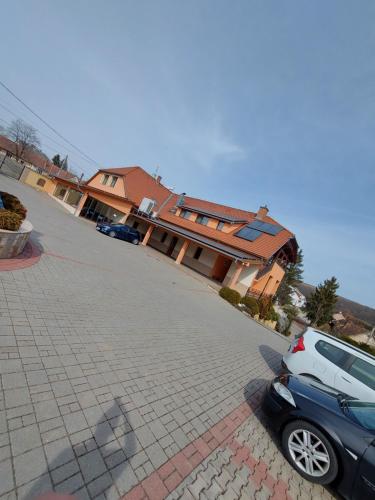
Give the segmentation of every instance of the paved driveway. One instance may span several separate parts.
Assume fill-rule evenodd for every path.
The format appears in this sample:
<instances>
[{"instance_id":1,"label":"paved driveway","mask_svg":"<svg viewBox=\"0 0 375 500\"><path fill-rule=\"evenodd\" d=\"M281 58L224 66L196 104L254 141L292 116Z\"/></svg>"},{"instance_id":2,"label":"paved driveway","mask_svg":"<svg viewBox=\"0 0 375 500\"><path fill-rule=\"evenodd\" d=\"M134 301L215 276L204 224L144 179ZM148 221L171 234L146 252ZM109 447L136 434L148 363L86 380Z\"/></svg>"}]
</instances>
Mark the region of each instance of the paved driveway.
<instances>
[{"instance_id":1,"label":"paved driveway","mask_svg":"<svg viewBox=\"0 0 375 500\"><path fill-rule=\"evenodd\" d=\"M17 194L29 210L29 217L35 227L34 237L44 252L39 262L31 268L0 273L0 370L1 377L0 426L0 497L28 499L47 489L75 493L78 498L118 498L126 493L128 498L163 498L168 495L198 498L200 490L212 498L254 498L254 494L277 498L296 498L307 489L322 498L331 498L325 490L308 485L288 468L253 409L257 403L260 390L280 364L280 353L286 349L286 341L242 315L218 297L206 284L151 249L133 246L98 234L90 223L72 216L48 196L0 175L0 189ZM219 471L231 464L232 477L221 480L206 474L209 461ZM249 448L246 463L237 459L238 443ZM256 436L256 446L246 441ZM272 462L281 466L272 473ZM244 483L239 490L237 483L240 477ZM264 478L255 467L262 467ZM273 456L264 451L272 448Z\"/></svg>"}]
</instances>

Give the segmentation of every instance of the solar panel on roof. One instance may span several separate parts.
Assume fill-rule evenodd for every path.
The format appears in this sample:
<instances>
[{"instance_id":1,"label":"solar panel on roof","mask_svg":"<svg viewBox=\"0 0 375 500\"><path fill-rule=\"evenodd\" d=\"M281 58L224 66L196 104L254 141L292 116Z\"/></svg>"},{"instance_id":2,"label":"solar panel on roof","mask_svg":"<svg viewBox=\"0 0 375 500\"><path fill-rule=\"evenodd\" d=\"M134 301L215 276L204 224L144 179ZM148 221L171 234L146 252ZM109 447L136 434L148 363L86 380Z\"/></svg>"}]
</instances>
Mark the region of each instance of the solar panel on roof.
<instances>
[{"instance_id":1,"label":"solar panel on roof","mask_svg":"<svg viewBox=\"0 0 375 500\"><path fill-rule=\"evenodd\" d=\"M254 241L263 233L253 228L248 227L250 226L245 226L245 227L239 230L235 235L236 236L249 241Z\"/></svg>"},{"instance_id":2,"label":"solar panel on roof","mask_svg":"<svg viewBox=\"0 0 375 500\"><path fill-rule=\"evenodd\" d=\"M278 234L283 228L282 227L278 225L255 220L250 224L247 227L260 231L267 234L273 235L273 236Z\"/></svg>"}]
</instances>

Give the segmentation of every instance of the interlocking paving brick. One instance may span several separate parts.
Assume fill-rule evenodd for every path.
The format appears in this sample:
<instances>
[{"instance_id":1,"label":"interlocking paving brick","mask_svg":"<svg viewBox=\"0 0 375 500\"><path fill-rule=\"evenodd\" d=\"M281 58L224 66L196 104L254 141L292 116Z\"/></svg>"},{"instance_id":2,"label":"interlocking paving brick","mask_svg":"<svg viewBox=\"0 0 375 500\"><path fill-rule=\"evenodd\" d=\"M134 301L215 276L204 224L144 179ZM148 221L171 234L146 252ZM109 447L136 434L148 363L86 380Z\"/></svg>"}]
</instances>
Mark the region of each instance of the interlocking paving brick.
<instances>
[{"instance_id":1,"label":"interlocking paving brick","mask_svg":"<svg viewBox=\"0 0 375 500\"><path fill-rule=\"evenodd\" d=\"M58 417L60 415L59 411L58 406L55 400L51 399L52 400L42 401L34 404L35 412L37 421L40 422Z\"/></svg>"},{"instance_id":2,"label":"interlocking paving brick","mask_svg":"<svg viewBox=\"0 0 375 500\"><path fill-rule=\"evenodd\" d=\"M41 446L41 440L39 432L37 425L31 425L10 432L10 438L12 450L13 455L16 456L34 448Z\"/></svg>"},{"instance_id":3,"label":"interlocking paving brick","mask_svg":"<svg viewBox=\"0 0 375 500\"><path fill-rule=\"evenodd\" d=\"M18 496L18 500L28 500L33 499L42 494L53 490L52 483L50 477L48 473L46 473L34 480L29 482L25 485L18 488L17 491Z\"/></svg>"},{"instance_id":4,"label":"interlocking paving brick","mask_svg":"<svg viewBox=\"0 0 375 500\"><path fill-rule=\"evenodd\" d=\"M46 463L43 448L39 447L27 452L14 458L14 462L15 476L17 485L22 485L38 477L43 474L46 470Z\"/></svg>"},{"instance_id":5,"label":"interlocking paving brick","mask_svg":"<svg viewBox=\"0 0 375 500\"><path fill-rule=\"evenodd\" d=\"M80 412L75 412L64 416L63 419L68 432L69 433L74 433L82 430L87 428L88 426L87 422L84 415L82 411L78 411Z\"/></svg>"},{"instance_id":6,"label":"interlocking paving brick","mask_svg":"<svg viewBox=\"0 0 375 500\"><path fill-rule=\"evenodd\" d=\"M43 446L45 450L50 470L58 467L68 462L74 458L74 454L70 443L68 438L63 438L54 441Z\"/></svg>"},{"instance_id":7,"label":"interlocking paving brick","mask_svg":"<svg viewBox=\"0 0 375 500\"><path fill-rule=\"evenodd\" d=\"M25 388L20 388L8 390L4 390L5 398L5 404L6 408L13 408L19 406L25 405L31 401L29 391L27 387L23 387Z\"/></svg>"},{"instance_id":8,"label":"interlocking paving brick","mask_svg":"<svg viewBox=\"0 0 375 500\"><path fill-rule=\"evenodd\" d=\"M158 442L156 442L151 445L145 449L145 451L155 469L159 467L169 459Z\"/></svg>"},{"instance_id":9,"label":"interlocking paving brick","mask_svg":"<svg viewBox=\"0 0 375 500\"><path fill-rule=\"evenodd\" d=\"M131 488L137 484L138 480L134 472L130 466L123 467L123 465L119 465L110 471L114 483L119 491L120 495L124 495L126 493L131 490Z\"/></svg>"},{"instance_id":10,"label":"interlocking paving brick","mask_svg":"<svg viewBox=\"0 0 375 500\"><path fill-rule=\"evenodd\" d=\"M54 484L57 484L74 475L79 472L79 466L77 461L75 460L71 460L71 461L51 471L52 481L53 479Z\"/></svg>"},{"instance_id":11,"label":"interlocking paving brick","mask_svg":"<svg viewBox=\"0 0 375 500\"><path fill-rule=\"evenodd\" d=\"M0 495L9 492L14 487L11 461L9 460L5 460L1 462L0 463Z\"/></svg>"},{"instance_id":12,"label":"interlocking paving brick","mask_svg":"<svg viewBox=\"0 0 375 500\"><path fill-rule=\"evenodd\" d=\"M88 482L97 477L103 474L107 469L102 457L98 450L94 450L82 456L78 459L82 473L86 482Z\"/></svg>"},{"instance_id":13,"label":"interlocking paving brick","mask_svg":"<svg viewBox=\"0 0 375 500\"><path fill-rule=\"evenodd\" d=\"M20 360L16 359L0 359L0 374L16 372L22 370L22 365Z\"/></svg>"}]
</instances>

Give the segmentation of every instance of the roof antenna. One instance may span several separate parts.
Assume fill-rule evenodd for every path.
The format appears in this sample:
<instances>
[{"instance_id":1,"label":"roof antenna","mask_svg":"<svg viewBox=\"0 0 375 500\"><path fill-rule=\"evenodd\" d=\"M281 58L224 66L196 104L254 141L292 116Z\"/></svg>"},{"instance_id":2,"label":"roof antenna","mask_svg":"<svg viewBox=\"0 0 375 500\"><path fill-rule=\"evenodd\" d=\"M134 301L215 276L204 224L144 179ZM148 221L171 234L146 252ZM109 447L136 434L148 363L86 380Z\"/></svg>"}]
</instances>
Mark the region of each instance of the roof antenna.
<instances>
[{"instance_id":1,"label":"roof antenna","mask_svg":"<svg viewBox=\"0 0 375 500\"><path fill-rule=\"evenodd\" d=\"M156 167L155 171L153 175L154 179L157 179L160 166L159 168L159 164L157 164Z\"/></svg>"}]
</instances>

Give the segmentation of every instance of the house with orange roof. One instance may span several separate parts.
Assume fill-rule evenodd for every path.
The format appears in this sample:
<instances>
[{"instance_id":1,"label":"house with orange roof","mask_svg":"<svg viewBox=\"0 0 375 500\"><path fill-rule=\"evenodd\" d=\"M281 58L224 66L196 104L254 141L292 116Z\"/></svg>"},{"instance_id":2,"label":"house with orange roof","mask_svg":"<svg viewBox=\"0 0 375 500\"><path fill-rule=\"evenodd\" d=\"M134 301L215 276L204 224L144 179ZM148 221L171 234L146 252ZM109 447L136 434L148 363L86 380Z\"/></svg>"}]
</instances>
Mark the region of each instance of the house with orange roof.
<instances>
[{"instance_id":1,"label":"house with orange roof","mask_svg":"<svg viewBox=\"0 0 375 500\"><path fill-rule=\"evenodd\" d=\"M102 221L126 223L138 229L142 236L142 244L151 246L174 260L177 265L184 265L217 282L237 290L242 294L251 294L258 297L274 295L285 273L285 265L296 260L298 245L294 234L270 216L267 206L260 207L256 212L247 211L191 197L184 194L176 194L162 184L160 177L152 176L138 166L133 167L101 169L79 188L82 194L75 214L95 222Z\"/></svg>"},{"instance_id":2,"label":"house with orange roof","mask_svg":"<svg viewBox=\"0 0 375 500\"><path fill-rule=\"evenodd\" d=\"M57 166L45 156L36 150L29 148L24 149L21 157L18 156L17 145L15 142L0 134L0 151L10 158L14 158L22 165L54 177L64 179L71 179L75 177L74 174L64 170Z\"/></svg>"}]
</instances>

